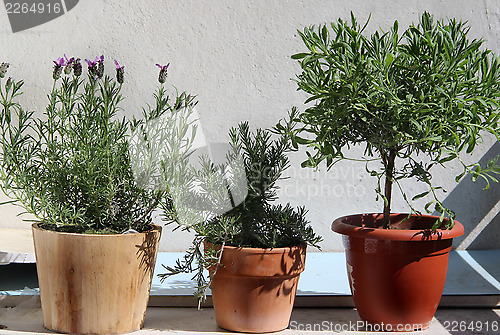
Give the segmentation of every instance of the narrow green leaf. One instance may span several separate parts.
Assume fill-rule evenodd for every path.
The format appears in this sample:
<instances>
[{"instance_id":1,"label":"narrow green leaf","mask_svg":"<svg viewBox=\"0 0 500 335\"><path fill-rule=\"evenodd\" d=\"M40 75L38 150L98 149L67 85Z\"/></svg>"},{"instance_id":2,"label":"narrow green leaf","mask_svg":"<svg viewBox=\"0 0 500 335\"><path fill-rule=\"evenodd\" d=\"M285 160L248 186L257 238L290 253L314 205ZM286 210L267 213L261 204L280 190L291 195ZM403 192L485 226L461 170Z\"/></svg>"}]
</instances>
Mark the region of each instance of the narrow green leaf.
<instances>
[{"instance_id":1,"label":"narrow green leaf","mask_svg":"<svg viewBox=\"0 0 500 335\"><path fill-rule=\"evenodd\" d=\"M387 54L385 61L385 67L388 68L392 64L394 57L391 53Z\"/></svg>"},{"instance_id":2,"label":"narrow green leaf","mask_svg":"<svg viewBox=\"0 0 500 335\"><path fill-rule=\"evenodd\" d=\"M309 55L308 53L299 53L292 55L291 58L296 60L298 59L302 59Z\"/></svg>"},{"instance_id":3,"label":"narrow green leaf","mask_svg":"<svg viewBox=\"0 0 500 335\"><path fill-rule=\"evenodd\" d=\"M419 194L418 194L412 198L413 201L424 197L429 194L431 190L426 190L428 191L423 192Z\"/></svg>"}]
</instances>

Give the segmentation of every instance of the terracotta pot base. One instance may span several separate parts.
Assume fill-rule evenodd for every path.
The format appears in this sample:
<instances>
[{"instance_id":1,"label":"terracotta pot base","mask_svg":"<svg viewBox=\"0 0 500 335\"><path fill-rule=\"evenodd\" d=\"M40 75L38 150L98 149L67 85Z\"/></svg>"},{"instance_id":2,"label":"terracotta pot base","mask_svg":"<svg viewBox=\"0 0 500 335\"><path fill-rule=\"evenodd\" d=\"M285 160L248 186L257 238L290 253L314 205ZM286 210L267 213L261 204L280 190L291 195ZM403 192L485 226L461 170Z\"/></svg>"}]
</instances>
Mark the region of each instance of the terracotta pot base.
<instances>
[{"instance_id":1,"label":"terracotta pot base","mask_svg":"<svg viewBox=\"0 0 500 335\"><path fill-rule=\"evenodd\" d=\"M354 301L360 317L368 323L387 331L397 331L400 327L404 331L428 328L440 301L446 278L449 254L452 244L452 238L463 234L463 226L455 220L455 227L451 230L439 229L433 234L429 229L439 217L429 216L413 216L408 220L401 222L408 214L391 214L391 220L398 229L380 229L382 214L363 214L340 218L334 221L331 229L344 235L343 239L346 252L346 261L349 280Z\"/></svg>"},{"instance_id":2,"label":"terracotta pot base","mask_svg":"<svg viewBox=\"0 0 500 335\"><path fill-rule=\"evenodd\" d=\"M268 249L225 247L224 249L221 263L224 264L218 270L214 277L211 287L217 325L222 328L232 331L251 333L264 333L280 331L286 329L289 323L299 279L299 275L304 269L306 245L296 247Z\"/></svg>"}]
</instances>

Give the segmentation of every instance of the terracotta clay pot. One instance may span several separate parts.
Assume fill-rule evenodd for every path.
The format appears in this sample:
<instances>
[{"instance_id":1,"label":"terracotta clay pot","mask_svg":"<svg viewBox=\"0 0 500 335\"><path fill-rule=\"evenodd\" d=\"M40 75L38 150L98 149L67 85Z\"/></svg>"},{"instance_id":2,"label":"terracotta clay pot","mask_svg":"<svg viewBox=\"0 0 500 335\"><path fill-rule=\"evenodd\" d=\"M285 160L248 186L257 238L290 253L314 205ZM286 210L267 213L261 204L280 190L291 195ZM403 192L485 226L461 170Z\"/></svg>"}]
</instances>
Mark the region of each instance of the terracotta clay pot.
<instances>
[{"instance_id":1,"label":"terracotta clay pot","mask_svg":"<svg viewBox=\"0 0 500 335\"><path fill-rule=\"evenodd\" d=\"M262 333L279 331L288 328L300 274L304 269L306 250L306 245L292 247L271 249L224 247L221 263L213 279L211 286L217 326L232 331L254 333Z\"/></svg>"},{"instance_id":2,"label":"terracotta clay pot","mask_svg":"<svg viewBox=\"0 0 500 335\"><path fill-rule=\"evenodd\" d=\"M149 232L119 235L97 235L64 233L41 229L36 223L32 227L34 241L43 317L45 328L59 332L85 334L106 334L123 333L139 330L143 326L161 231L161 227L155 226Z\"/></svg>"},{"instance_id":3,"label":"terracotta clay pot","mask_svg":"<svg viewBox=\"0 0 500 335\"><path fill-rule=\"evenodd\" d=\"M332 230L345 235L343 239L346 252L347 270L354 301L360 317L377 330L408 331L428 328L439 304L445 283L449 256L453 238L460 236L465 232L463 227L457 220L452 230L439 229L432 233L430 229L439 217L426 215L422 216L413 215L405 221L407 214L391 214L391 229L381 229L383 214L359 214L339 218L333 222Z\"/></svg>"}]
</instances>

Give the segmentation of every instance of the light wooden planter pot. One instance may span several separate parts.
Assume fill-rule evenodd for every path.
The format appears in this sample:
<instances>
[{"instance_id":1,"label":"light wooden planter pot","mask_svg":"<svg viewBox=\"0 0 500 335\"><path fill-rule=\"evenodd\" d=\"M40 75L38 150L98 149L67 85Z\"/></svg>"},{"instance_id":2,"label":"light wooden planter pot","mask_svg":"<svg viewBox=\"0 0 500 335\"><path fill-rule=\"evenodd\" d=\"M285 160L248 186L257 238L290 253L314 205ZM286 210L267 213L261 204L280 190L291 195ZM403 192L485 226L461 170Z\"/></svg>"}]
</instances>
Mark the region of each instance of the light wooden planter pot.
<instances>
[{"instance_id":1,"label":"light wooden planter pot","mask_svg":"<svg viewBox=\"0 0 500 335\"><path fill-rule=\"evenodd\" d=\"M161 232L161 228L157 225L150 232L121 235L94 235L63 233L42 229L36 224L32 225L44 324L46 328L60 332L86 334L106 334L123 333L138 330L143 326L145 315Z\"/></svg>"}]
</instances>

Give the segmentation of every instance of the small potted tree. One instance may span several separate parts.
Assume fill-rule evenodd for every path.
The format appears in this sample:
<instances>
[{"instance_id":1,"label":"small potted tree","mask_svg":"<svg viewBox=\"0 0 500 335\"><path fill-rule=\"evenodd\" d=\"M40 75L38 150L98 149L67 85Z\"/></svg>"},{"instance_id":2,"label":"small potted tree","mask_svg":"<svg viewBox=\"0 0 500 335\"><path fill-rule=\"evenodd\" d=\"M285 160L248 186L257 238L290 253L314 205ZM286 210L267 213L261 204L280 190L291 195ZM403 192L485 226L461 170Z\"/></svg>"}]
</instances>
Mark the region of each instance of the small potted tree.
<instances>
[{"instance_id":1,"label":"small potted tree","mask_svg":"<svg viewBox=\"0 0 500 335\"><path fill-rule=\"evenodd\" d=\"M435 21L429 13L423 13L418 24L413 24L400 35L397 20L389 31L377 31L367 37L351 13L351 24L340 19L330 26L310 27L298 32L308 50L293 56L303 69L296 79L299 89L308 94L309 107L301 113L293 109L288 120L279 122L275 130L290 135L295 146L304 145L314 149L302 166L316 167L323 161L330 169L337 161L349 158L348 148L365 145L364 155L357 159L366 160L366 171L379 181L376 191L384 206L382 213L349 215L333 221L332 230L344 235L349 278L355 304L362 319L390 330L408 330L428 327L438 305L445 282L449 252L453 238L462 235L464 230L452 209L444 207L440 199L442 188L435 185L431 172L456 161L462 169L456 178L457 182L470 173L473 179L482 178L489 184L500 170L496 165L497 157L486 166L465 163L459 155L471 153L482 140L481 133L490 133L498 139L499 115L497 111L500 93L500 61L490 50L481 50L482 40L468 40L469 26L455 19ZM401 181L410 178L424 184L427 191L413 195L412 200L427 197L426 212L437 216L424 215L414 206L402 188ZM397 186L410 208L409 214L391 213L392 187ZM380 164L378 168L373 165L377 159Z\"/></svg>"},{"instance_id":2,"label":"small potted tree","mask_svg":"<svg viewBox=\"0 0 500 335\"><path fill-rule=\"evenodd\" d=\"M41 117L24 110L17 101L24 82L8 79L0 84L0 141L1 189L17 204L36 217L36 222L32 225L44 323L46 328L61 332L103 334L128 332L142 328L145 315L161 230L159 226L152 224L152 212L161 205L166 207L169 195L166 189L143 188L134 174L129 140L133 132L144 135L147 122L163 116L171 119L181 113L182 108L193 103L192 98L183 93L171 101L162 85L155 95L157 104L145 109L142 119L129 119L120 115L121 89L124 78L124 68L116 62L116 80L104 74L104 57L100 56L93 61L88 60L88 76L83 80L81 59L58 59L54 64L53 77L54 81L47 108ZM166 65L160 69L160 83L165 82L166 70ZM0 77L4 78L8 64L3 62Z\"/></svg>"},{"instance_id":3,"label":"small potted tree","mask_svg":"<svg viewBox=\"0 0 500 335\"><path fill-rule=\"evenodd\" d=\"M193 173L192 183L195 187L188 186L183 193L191 195L182 207L188 209L165 214L186 229L195 231L196 236L191 247L184 258L178 261L175 266L167 266L162 278L179 273L194 272L198 287L196 294L200 302L204 299L207 288L211 287L217 325L222 328L234 331L258 333L283 330L288 326L300 274L304 269L307 244L317 247L322 238L315 234L306 219L306 210L302 207L295 209L288 205L275 205L271 202L277 198L277 182L290 162L285 154L288 149L288 140L284 136L273 140L269 132L262 129L251 132L246 121L230 131L230 148L226 163L217 166L204 156L201 161L201 167ZM185 212L184 219L178 216L178 212Z\"/></svg>"}]
</instances>

